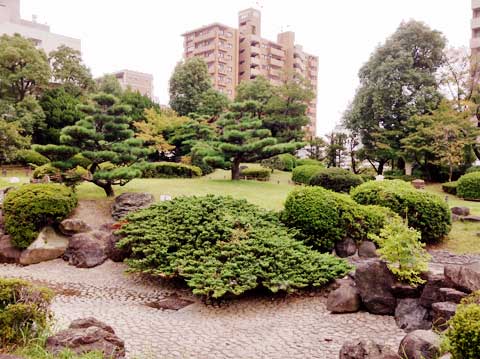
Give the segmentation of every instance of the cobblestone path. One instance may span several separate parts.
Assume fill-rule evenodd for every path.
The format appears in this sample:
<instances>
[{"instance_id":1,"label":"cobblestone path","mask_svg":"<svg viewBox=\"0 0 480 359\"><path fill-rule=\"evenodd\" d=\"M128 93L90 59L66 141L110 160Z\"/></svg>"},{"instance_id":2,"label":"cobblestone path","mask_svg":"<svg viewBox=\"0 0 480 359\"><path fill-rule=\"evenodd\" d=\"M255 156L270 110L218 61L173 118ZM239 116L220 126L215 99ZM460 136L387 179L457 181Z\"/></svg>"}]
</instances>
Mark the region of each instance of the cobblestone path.
<instances>
[{"instance_id":1,"label":"cobblestone path","mask_svg":"<svg viewBox=\"0 0 480 359\"><path fill-rule=\"evenodd\" d=\"M72 319L93 316L111 325L120 337L125 340L129 358L193 358L197 359L224 358L293 358L337 359L340 346L348 339L364 338L373 339L397 348L404 334L396 325L392 317L371 315L364 312L346 315L332 315L325 308L325 299L319 294L308 296L293 296L286 299L246 298L218 306L210 306L191 296L187 290L180 290L164 284L146 282L137 277L125 275L125 265L109 262L94 269L79 269L69 266L62 259L21 268L13 265L0 265L0 276L24 278L55 288L57 294L52 305L57 321L57 329L65 328ZM155 309L153 304L172 296L173 294L192 303L178 310Z\"/></svg>"}]
</instances>

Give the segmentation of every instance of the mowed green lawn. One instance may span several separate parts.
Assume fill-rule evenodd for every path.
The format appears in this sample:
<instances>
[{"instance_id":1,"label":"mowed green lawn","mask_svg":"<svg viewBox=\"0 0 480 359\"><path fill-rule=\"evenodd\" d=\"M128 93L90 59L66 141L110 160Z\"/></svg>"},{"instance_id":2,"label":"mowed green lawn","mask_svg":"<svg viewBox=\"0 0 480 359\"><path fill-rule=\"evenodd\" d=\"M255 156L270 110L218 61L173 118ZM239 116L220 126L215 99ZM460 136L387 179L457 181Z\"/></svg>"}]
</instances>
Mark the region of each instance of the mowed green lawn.
<instances>
[{"instance_id":1,"label":"mowed green lawn","mask_svg":"<svg viewBox=\"0 0 480 359\"><path fill-rule=\"evenodd\" d=\"M157 200L163 195L169 195L173 197L214 194L219 195L230 195L236 198L241 198L264 208L277 211L282 209L285 200L288 195L295 187L291 182L291 173L275 171L269 182L251 181L231 181L229 171L218 170L214 173L198 179L135 179L123 187L115 187L116 195L126 192L148 192L153 194ZM480 224L455 222L448 240L435 247L441 249L447 249L456 253L480 253ZM449 206L465 206L471 209L472 214L480 216L480 202L467 202L455 196L443 194L440 184L427 185L426 191L433 193L448 201ZM80 199L108 200L101 188L89 183L84 183L78 187L77 192ZM25 171L20 169L9 169L8 175L19 177L22 184L28 182ZM0 177L0 189L11 185L7 178ZM250 169L258 165L249 165Z\"/></svg>"}]
</instances>

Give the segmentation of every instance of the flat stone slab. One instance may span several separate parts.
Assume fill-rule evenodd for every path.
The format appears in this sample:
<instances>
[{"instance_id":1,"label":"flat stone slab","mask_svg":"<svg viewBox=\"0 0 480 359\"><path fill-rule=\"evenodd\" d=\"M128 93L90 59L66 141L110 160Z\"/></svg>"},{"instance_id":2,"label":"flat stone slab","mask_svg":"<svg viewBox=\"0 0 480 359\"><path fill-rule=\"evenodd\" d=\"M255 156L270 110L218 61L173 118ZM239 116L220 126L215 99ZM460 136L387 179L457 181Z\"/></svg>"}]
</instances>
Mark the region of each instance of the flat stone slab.
<instances>
[{"instance_id":1,"label":"flat stone slab","mask_svg":"<svg viewBox=\"0 0 480 359\"><path fill-rule=\"evenodd\" d=\"M480 222L480 216L468 215L470 216L461 217L461 221L466 222Z\"/></svg>"},{"instance_id":2,"label":"flat stone slab","mask_svg":"<svg viewBox=\"0 0 480 359\"><path fill-rule=\"evenodd\" d=\"M29 265L51 260L61 257L64 253L69 243L69 238L58 233L51 227L45 227L40 233L38 237L27 249L23 251L18 262L23 265Z\"/></svg>"}]
</instances>

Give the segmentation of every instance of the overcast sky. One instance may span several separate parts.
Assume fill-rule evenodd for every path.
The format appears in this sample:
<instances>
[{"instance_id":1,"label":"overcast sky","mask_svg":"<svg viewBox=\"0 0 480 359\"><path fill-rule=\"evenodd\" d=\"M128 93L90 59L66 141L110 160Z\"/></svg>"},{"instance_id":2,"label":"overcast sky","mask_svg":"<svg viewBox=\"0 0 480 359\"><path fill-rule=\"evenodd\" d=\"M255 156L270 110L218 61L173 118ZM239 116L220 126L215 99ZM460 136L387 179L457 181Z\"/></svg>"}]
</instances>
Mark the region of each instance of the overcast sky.
<instances>
[{"instance_id":1,"label":"overcast sky","mask_svg":"<svg viewBox=\"0 0 480 359\"><path fill-rule=\"evenodd\" d=\"M168 103L168 80L175 65L182 57L182 32L213 22L218 22L237 27L237 12L250 6L262 10L262 36L271 39L276 39L276 34L282 30L295 31L297 43L303 45L306 51L319 56L318 121L318 133L324 134L332 130L341 118L343 112L352 99L358 84L358 70L378 44L382 43L398 26L402 20L414 19L423 21L430 26L443 32L452 46L468 46L470 34L470 0L266 0L262 1L248 0L133 0L22 0L22 16L27 19L36 13L39 22L51 24L52 31L82 39L83 59L95 76L125 68L153 74L155 79L155 94L162 103Z\"/></svg>"}]
</instances>

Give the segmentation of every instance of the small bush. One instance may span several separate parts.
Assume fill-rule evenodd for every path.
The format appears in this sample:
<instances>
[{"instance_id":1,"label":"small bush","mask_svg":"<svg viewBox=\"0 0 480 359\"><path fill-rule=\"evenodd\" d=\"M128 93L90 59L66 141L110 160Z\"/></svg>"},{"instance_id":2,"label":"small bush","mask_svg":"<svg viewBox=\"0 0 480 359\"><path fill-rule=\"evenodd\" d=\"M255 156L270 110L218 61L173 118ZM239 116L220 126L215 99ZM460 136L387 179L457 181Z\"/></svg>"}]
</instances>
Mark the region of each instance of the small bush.
<instances>
[{"instance_id":1,"label":"small bush","mask_svg":"<svg viewBox=\"0 0 480 359\"><path fill-rule=\"evenodd\" d=\"M138 168L142 171L142 178L191 178L198 177L202 176L202 171L199 167L187 165L181 163L167 162L147 163L140 164Z\"/></svg>"},{"instance_id":2,"label":"small bush","mask_svg":"<svg viewBox=\"0 0 480 359\"><path fill-rule=\"evenodd\" d=\"M41 166L46 164L50 162L48 158L37 152L33 150L21 150L16 153L16 161L21 164L24 165L30 165Z\"/></svg>"},{"instance_id":3,"label":"small bush","mask_svg":"<svg viewBox=\"0 0 480 359\"><path fill-rule=\"evenodd\" d=\"M457 194L458 196L467 200L480 200L480 172L472 172L461 177L457 182Z\"/></svg>"},{"instance_id":4,"label":"small bush","mask_svg":"<svg viewBox=\"0 0 480 359\"><path fill-rule=\"evenodd\" d=\"M373 206L362 206L353 201L349 196L333 192L320 187L310 187L294 190L287 198L284 210L281 214L281 219L284 224L297 231L296 238L317 250L324 252L332 251L335 243L348 237L360 241L368 239L368 233L378 233L385 223L390 214L389 210Z\"/></svg>"},{"instance_id":5,"label":"small bush","mask_svg":"<svg viewBox=\"0 0 480 359\"><path fill-rule=\"evenodd\" d=\"M76 196L72 190L62 185L54 184L28 184L22 186L16 190L9 191L3 204L5 220L5 228L7 233L11 236L13 244L17 247L22 249L27 247L37 238L39 230L48 225L56 225L68 216L77 205L77 200Z\"/></svg>"},{"instance_id":6,"label":"small bush","mask_svg":"<svg viewBox=\"0 0 480 359\"><path fill-rule=\"evenodd\" d=\"M320 161L314 159L310 159L308 158L306 159L297 159L296 162L296 166L303 166L307 165L312 166L319 166L325 168L325 165Z\"/></svg>"},{"instance_id":7,"label":"small bush","mask_svg":"<svg viewBox=\"0 0 480 359\"><path fill-rule=\"evenodd\" d=\"M24 345L26 341L34 337L36 333L46 327L50 314L48 307L54 294L50 290L43 288L37 288L24 281L15 279L6 279L0 278L0 348L4 349L16 345Z\"/></svg>"},{"instance_id":8,"label":"small bush","mask_svg":"<svg viewBox=\"0 0 480 359\"><path fill-rule=\"evenodd\" d=\"M406 216L410 226L420 231L422 235L422 241L427 243L440 241L448 234L451 228L451 216L449 207L439 196L414 189L409 183L397 180L393 181L386 180L384 181L373 181L365 183L353 189L351 193L353 199L357 202L364 205L378 205L389 208L403 218Z\"/></svg>"},{"instance_id":9,"label":"small bush","mask_svg":"<svg viewBox=\"0 0 480 359\"><path fill-rule=\"evenodd\" d=\"M361 173L359 176L362 178L363 182L374 181L375 179L375 175L367 173Z\"/></svg>"},{"instance_id":10,"label":"small bush","mask_svg":"<svg viewBox=\"0 0 480 359\"><path fill-rule=\"evenodd\" d=\"M242 170L240 175L244 178L249 179L263 180L268 181L270 178L271 171L267 169L252 168L248 168L243 170Z\"/></svg>"},{"instance_id":11,"label":"small bush","mask_svg":"<svg viewBox=\"0 0 480 359\"><path fill-rule=\"evenodd\" d=\"M431 258L425 248L425 244L421 242L421 235L419 231L409 227L399 218L390 221L381 231L379 235L371 234L368 236L379 245L378 253L382 259L386 261L389 269L400 281L404 281L411 285L417 285L425 282L420 275L428 270L428 264Z\"/></svg>"},{"instance_id":12,"label":"small bush","mask_svg":"<svg viewBox=\"0 0 480 359\"><path fill-rule=\"evenodd\" d=\"M316 165L303 165L295 168L292 172L292 181L299 184L309 184L312 177L320 171L324 169L324 167Z\"/></svg>"},{"instance_id":13,"label":"small bush","mask_svg":"<svg viewBox=\"0 0 480 359\"><path fill-rule=\"evenodd\" d=\"M480 166L476 165L477 166L472 166L467 169L466 172L467 174L476 172L480 172Z\"/></svg>"},{"instance_id":14,"label":"small bush","mask_svg":"<svg viewBox=\"0 0 480 359\"><path fill-rule=\"evenodd\" d=\"M53 177L59 176L61 173L60 169L56 168L52 164L48 163L48 164L43 165L36 168L33 172L32 177L35 179L42 179L46 176Z\"/></svg>"},{"instance_id":15,"label":"small bush","mask_svg":"<svg viewBox=\"0 0 480 359\"><path fill-rule=\"evenodd\" d=\"M355 187L363 183L363 181L361 177L352 173L347 170L339 168L328 168L320 171L311 177L309 184L313 186L320 186L332 190L336 192L342 192L346 193L350 192L351 188Z\"/></svg>"},{"instance_id":16,"label":"small bush","mask_svg":"<svg viewBox=\"0 0 480 359\"><path fill-rule=\"evenodd\" d=\"M456 181L452 181L454 182L450 182L444 183L442 185L442 191L448 194L455 195L457 194L457 190L458 182Z\"/></svg>"},{"instance_id":17,"label":"small bush","mask_svg":"<svg viewBox=\"0 0 480 359\"><path fill-rule=\"evenodd\" d=\"M290 154L281 154L261 161L261 165L272 170L276 170L290 172L296 167L296 161L297 161L296 157Z\"/></svg>"},{"instance_id":18,"label":"small bush","mask_svg":"<svg viewBox=\"0 0 480 359\"><path fill-rule=\"evenodd\" d=\"M446 342L446 349L450 351L453 359L480 359L480 292L476 292L470 296L463 299L461 304L457 308L456 314L449 320L448 325L449 326L445 334Z\"/></svg>"},{"instance_id":19,"label":"small bush","mask_svg":"<svg viewBox=\"0 0 480 359\"><path fill-rule=\"evenodd\" d=\"M293 239L293 235L281 224L276 213L266 211L243 200L238 200L228 197L208 196L204 197L180 197L170 201L159 203L130 215L126 219L127 223L118 233L126 237L119 242L119 247L131 249L133 254L127 262L133 271L169 278L182 277L195 294L213 298L219 298L231 295L236 296L256 288L265 288L273 292L283 291L290 292L300 288L315 286L322 286L334 279L345 275L351 268L346 262L327 254L321 254L310 249L301 243Z\"/></svg>"}]
</instances>

